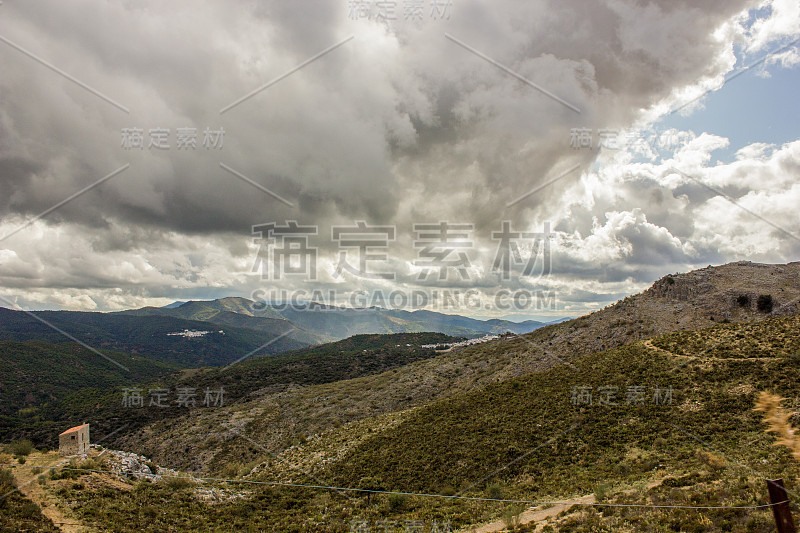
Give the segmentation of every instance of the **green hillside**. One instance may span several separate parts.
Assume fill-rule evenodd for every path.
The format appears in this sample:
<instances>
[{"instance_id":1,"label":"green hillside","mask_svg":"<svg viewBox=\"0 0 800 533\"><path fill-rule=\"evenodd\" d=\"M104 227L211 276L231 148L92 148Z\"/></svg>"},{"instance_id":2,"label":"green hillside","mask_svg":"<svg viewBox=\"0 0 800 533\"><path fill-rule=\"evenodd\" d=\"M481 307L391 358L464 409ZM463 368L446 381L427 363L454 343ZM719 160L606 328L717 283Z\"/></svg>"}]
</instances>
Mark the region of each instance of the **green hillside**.
<instances>
[{"instance_id":1,"label":"green hillside","mask_svg":"<svg viewBox=\"0 0 800 533\"><path fill-rule=\"evenodd\" d=\"M268 334L278 336L288 332L286 340L295 341L294 346L317 344L323 341L323 338L303 330L281 317L275 318L256 316L242 312L217 308L205 305L209 302L187 302L183 307L171 309L147 307L135 310L126 311L114 314L124 315L150 317L158 316L180 318L187 320L213 323L213 327L230 327L253 330L263 334ZM286 350L285 346L292 346L284 344L281 348Z\"/></svg>"},{"instance_id":2,"label":"green hillside","mask_svg":"<svg viewBox=\"0 0 800 533\"><path fill-rule=\"evenodd\" d=\"M328 383L377 374L418 361L436 356L435 349L420 347L426 345L453 342L460 339L437 333L401 333L385 335L371 334L356 335L344 340L320 345L304 349L286 352L272 357L247 360L227 368L220 369L208 368L179 379L174 386L191 383L204 387L224 387L232 401L246 398L264 389L277 385L308 385Z\"/></svg>"},{"instance_id":3,"label":"green hillside","mask_svg":"<svg viewBox=\"0 0 800 533\"><path fill-rule=\"evenodd\" d=\"M759 414L752 411L757 391L768 390L793 399L800 395L800 317L794 316L751 324L725 325L694 332L673 334L572 360L575 368L562 365L540 373L492 385L483 390L428 405L405 413L399 425L350 438L359 443L327 462L320 455L321 443L308 448L316 457L315 464L328 463L314 474L344 487L366 482L386 489L417 492L439 492L452 489L479 496L498 482L510 497L533 500L593 493L601 483L611 490L665 477L682 480L676 485L689 487L715 481L725 483L756 472L770 478L782 477L794 486L799 469L784 449L773 446L774 438L766 434ZM747 490L704 491L681 500L707 505L745 505L765 501L765 486L740 482ZM592 387L593 405L573 403L576 387ZM616 387L616 405L598 405L601 387ZM734 519L736 513L719 513L718 526L727 521L743 530L746 518ZM645 388L642 403L626 401L630 386ZM652 401L657 387L663 396L671 387L672 402L659 404ZM678 355L660 348L679 346L684 354ZM729 341L740 336L748 340L739 344Z\"/></svg>"},{"instance_id":4,"label":"green hillside","mask_svg":"<svg viewBox=\"0 0 800 533\"><path fill-rule=\"evenodd\" d=\"M800 316L790 316L666 335L571 360L573 367L562 365L398 413L353 422L298 442L278 455L268 453L258 440L249 439L252 450L263 460L250 474L235 463L223 475L253 481L328 485L507 500L548 501L587 495L598 504L751 507L767 503L764 478L782 477L791 491L797 490L798 466L765 429L753 406L758 391L769 390L794 399L800 394ZM173 526L221 531L230 526L299 531L349 532L354 520L389 523L447 521L455 529L506 516L509 521L525 507L501 501L481 501L422 496L339 493L332 490L208 481L197 488L167 482L139 483L131 492L83 483L79 490L65 485L62 496L79 502L78 516L114 525L121 531ZM575 507L552 516L547 531L773 531L770 509L674 509L600 506ZM231 499L212 504L199 503L194 493L212 488ZM591 387L593 403L575 402L575 387ZM618 387L612 406L600 402L602 387ZM766 350L753 356L751 343L725 343L741 334ZM640 401L627 401L631 385L646 391ZM682 355L664 348L691 345ZM661 402L652 401L657 386ZM534 527L521 526L518 531L535 531Z\"/></svg>"},{"instance_id":5,"label":"green hillside","mask_svg":"<svg viewBox=\"0 0 800 533\"><path fill-rule=\"evenodd\" d=\"M95 410L94 402L106 391L138 383L152 381L176 371L178 367L172 364L155 361L147 357L103 350L107 359L75 343L54 344L41 341L28 341L24 342L2 341L0 345L0 373L3 377L0 387L0 440L24 437L46 437L52 445L52 435L57 433L59 419L68 425L77 419L89 419ZM72 399L75 393L80 393L85 398L86 406L80 416L68 417L59 415L61 405L76 407Z\"/></svg>"},{"instance_id":6,"label":"green hillside","mask_svg":"<svg viewBox=\"0 0 800 533\"><path fill-rule=\"evenodd\" d=\"M346 380L301 387L260 387L254 383L247 400L221 409L201 412L190 418L180 418L136 431L121 441L127 449L150 455L155 459L178 467L217 472L227 461L251 462L258 459L258 453L243 439L230 439L229 425L233 419L272 453L279 453L290 445L349 423L406 411L436 401L442 401L521 376L539 373L579 357L612 349L671 332L696 330L726 322L722 327L734 327L734 323L752 323L753 327L779 313L792 314L797 310L800 299L800 287L796 284L800 263L785 265L762 265L747 263L732 264L663 277L646 290L583 317L543 327L522 336L504 338L478 345L460 348L383 372ZM755 295L771 295L775 305L771 312L757 308ZM742 294L751 305L739 304ZM177 453L187 447L192 453Z\"/></svg>"},{"instance_id":7,"label":"green hillside","mask_svg":"<svg viewBox=\"0 0 800 533\"><path fill-rule=\"evenodd\" d=\"M155 362L146 357L115 353L109 355L132 371L127 372L78 345L66 343L54 345L37 341L0 343L0 369L6 377L1 391L5 400L0 407L0 440L26 437L41 445L56 446L57 427L70 425L77 420L92 420L93 431L101 436L125 426L120 438L154 422L167 424L176 419L183 419L190 410L171 401L163 408L132 408L121 404L125 388L140 387L149 407L148 389L162 388L171 391L173 401L177 388L191 388L198 391L197 405L201 404L205 389L223 390L224 405L232 405L248 399L259 390L306 386L376 374L434 356L435 350L419 346L457 340L439 333L387 335L362 335L338 342L286 353L271 357L249 359L225 369L209 368L179 372L176 366Z\"/></svg>"},{"instance_id":8,"label":"green hillside","mask_svg":"<svg viewBox=\"0 0 800 533\"><path fill-rule=\"evenodd\" d=\"M406 333L389 335L359 335L340 341L282 354L277 356L246 361L224 369L204 369L173 375L152 385L175 390L178 386L225 391L225 407L199 410L187 419L185 409L177 408L149 410L130 410L119 405L120 394L109 396L96 413L101 423L109 419L130 424L112 442L119 447L162 457L172 463L199 469L204 467L199 461L209 459L208 446L221 453L215 464L231 460L248 460L248 454L237 447L216 446L217 433L226 429L217 422L230 416L237 417L232 411L250 410L252 401L294 390L312 390L314 386L370 377L435 357L435 350L420 346L452 341L457 339L438 333ZM279 449L291 445L299 436L288 427L280 427ZM206 436L201 442L195 441L193 433L180 434L185 423L197 423L196 428ZM203 453L187 454L183 451L187 448ZM157 439L150 436L152 431L159 433Z\"/></svg>"}]
</instances>

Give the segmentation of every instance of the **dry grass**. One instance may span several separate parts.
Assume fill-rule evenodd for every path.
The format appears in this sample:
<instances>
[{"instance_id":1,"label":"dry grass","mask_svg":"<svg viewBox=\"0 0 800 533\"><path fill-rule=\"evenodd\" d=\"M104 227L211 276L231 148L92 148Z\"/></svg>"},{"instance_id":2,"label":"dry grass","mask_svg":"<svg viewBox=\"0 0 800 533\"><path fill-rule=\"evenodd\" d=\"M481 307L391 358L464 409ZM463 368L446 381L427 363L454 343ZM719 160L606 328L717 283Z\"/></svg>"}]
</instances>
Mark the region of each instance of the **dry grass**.
<instances>
[{"instance_id":1,"label":"dry grass","mask_svg":"<svg viewBox=\"0 0 800 533\"><path fill-rule=\"evenodd\" d=\"M771 432L776 434L778 438L775 444L787 447L795 459L800 461L800 439L789 421L790 417L796 414L781 407L781 402L786 399L774 394L766 392L761 392L756 402L756 407L753 409L764 413L763 418L768 427L767 432Z\"/></svg>"}]
</instances>

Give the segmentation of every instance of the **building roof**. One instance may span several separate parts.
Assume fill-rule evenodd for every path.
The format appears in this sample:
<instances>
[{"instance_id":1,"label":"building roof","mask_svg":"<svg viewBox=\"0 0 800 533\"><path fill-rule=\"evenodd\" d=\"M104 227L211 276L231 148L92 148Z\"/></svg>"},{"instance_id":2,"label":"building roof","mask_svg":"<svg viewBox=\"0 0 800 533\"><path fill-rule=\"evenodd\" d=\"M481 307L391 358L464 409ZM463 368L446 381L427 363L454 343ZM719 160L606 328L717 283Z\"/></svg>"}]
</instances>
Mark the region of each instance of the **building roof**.
<instances>
[{"instance_id":1,"label":"building roof","mask_svg":"<svg viewBox=\"0 0 800 533\"><path fill-rule=\"evenodd\" d=\"M69 433L74 432L80 429L85 426L87 426L90 424L82 424L68 429L61 433L59 434L62 435Z\"/></svg>"}]
</instances>

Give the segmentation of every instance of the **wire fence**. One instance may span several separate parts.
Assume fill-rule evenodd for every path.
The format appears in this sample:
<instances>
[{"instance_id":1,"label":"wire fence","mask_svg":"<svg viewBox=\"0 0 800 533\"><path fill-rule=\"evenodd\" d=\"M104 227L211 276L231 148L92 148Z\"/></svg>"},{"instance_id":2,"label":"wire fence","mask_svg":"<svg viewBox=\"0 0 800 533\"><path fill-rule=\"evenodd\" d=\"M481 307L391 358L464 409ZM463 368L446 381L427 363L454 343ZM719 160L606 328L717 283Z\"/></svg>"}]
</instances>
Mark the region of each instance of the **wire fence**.
<instances>
[{"instance_id":1,"label":"wire fence","mask_svg":"<svg viewBox=\"0 0 800 533\"><path fill-rule=\"evenodd\" d=\"M452 495L347 487L342 487L320 484L307 484L287 482L207 477L184 476L168 474L158 474L159 477L182 479L193 482L236 483L242 484L329 490L341 492L347 491L358 493L397 495L413 497L474 501L522 504L533 506L552 505L599 507L641 508L658 509L717 510L750 510L765 509L789 503L788 500L765 504L742 506L701 506L679 505L627 504L595 502L585 502L573 500L528 500L480 497L476 496ZM62 470L114 475L123 477L129 475L115 471L69 467L54 467L0 463L0 467L23 468L33 468L53 470Z\"/></svg>"}]
</instances>

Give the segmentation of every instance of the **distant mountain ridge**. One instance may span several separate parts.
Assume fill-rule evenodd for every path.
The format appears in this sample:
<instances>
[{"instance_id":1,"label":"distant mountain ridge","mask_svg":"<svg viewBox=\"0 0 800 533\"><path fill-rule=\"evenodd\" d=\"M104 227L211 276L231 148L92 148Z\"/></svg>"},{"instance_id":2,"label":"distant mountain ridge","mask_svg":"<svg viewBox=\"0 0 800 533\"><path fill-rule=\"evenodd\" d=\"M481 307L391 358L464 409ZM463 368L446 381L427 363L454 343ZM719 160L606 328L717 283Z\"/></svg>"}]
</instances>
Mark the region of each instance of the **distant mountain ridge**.
<instances>
[{"instance_id":1,"label":"distant mountain ridge","mask_svg":"<svg viewBox=\"0 0 800 533\"><path fill-rule=\"evenodd\" d=\"M436 332L459 337L475 337L509 331L520 334L527 333L544 326L545 322L530 320L521 322L499 319L483 320L425 310L408 311L375 307L360 309L346 308L320 304L309 304L303 307L284 305L257 305L254 301L240 297L227 297L208 301L189 301L178 306L152 307L123 311L117 314L144 316L167 316L272 332L284 331L288 328L294 328L288 336L300 342L311 344L335 341L360 334Z\"/></svg>"},{"instance_id":2,"label":"distant mountain ridge","mask_svg":"<svg viewBox=\"0 0 800 533\"><path fill-rule=\"evenodd\" d=\"M209 301L188 301L176 307L149 307L112 313L68 311L38 311L30 313L0 307L0 341L40 341L59 343L72 341L65 333L95 349L111 350L146 356L155 360L187 368L205 366L224 366L242 357L270 355L342 339L360 334L411 333L433 332L458 337L474 337L508 331L524 333L545 325L534 320L518 323L501 320L482 321L461 316L424 311L408 311L374 308L359 310L329 307L322 309L272 308L256 309L253 302L245 298L230 297ZM168 334L185 331L210 331L206 334L191 338Z\"/></svg>"},{"instance_id":3,"label":"distant mountain ridge","mask_svg":"<svg viewBox=\"0 0 800 533\"><path fill-rule=\"evenodd\" d=\"M215 324L219 326L224 326L248 329L277 336L285 334L300 344L294 347L317 344L323 341L319 336L308 332L291 323L271 309L267 309L263 312L255 313L249 305L250 301L244 298L229 297L210 301L188 301L177 307L147 307L113 313L117 315L138 316L161 316Z\"/></svg>"}]
</instances>

